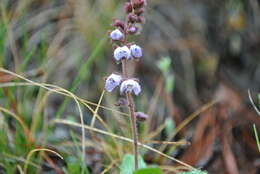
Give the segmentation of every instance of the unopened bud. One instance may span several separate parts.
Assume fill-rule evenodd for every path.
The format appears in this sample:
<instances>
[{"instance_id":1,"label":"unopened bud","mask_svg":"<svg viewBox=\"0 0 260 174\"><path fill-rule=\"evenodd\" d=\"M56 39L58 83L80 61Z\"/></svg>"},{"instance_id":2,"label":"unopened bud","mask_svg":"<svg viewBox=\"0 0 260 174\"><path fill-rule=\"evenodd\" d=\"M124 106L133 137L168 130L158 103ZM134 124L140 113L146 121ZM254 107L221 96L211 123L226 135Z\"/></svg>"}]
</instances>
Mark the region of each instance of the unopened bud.
<instances>
[{"instance_id":1,"label":"unopened bud","mask_svg":"<svg viewBox=\"0 0 260 174\"><path fill-rule=\"evenodd\" d=\"M125 26L124 22L118 19L114 19L113 22L112 26L119 28L122 28L120 29L124 30Z\"/></svg>"},{"instance_id":2,"label":"unopened bud","mask_svg":"<svg viewBox=\"0 0 260 174\"><path fill-rule=\"evenodd\" d=\"M132 0L133 4L133 8L135 9L143 7L145 4L146 6L146 0Z\"/></svg>"},{"instance_id":3,"label":"unopened bud","mask_svg":"<svg viewBox=\"0 0 260 174\"><path fill-rule=\"evenodd\" d=\"M149 117L148 115L142 112L135 112L135 116L138 121L142 122L146 121Z\"/></svg>"},{"instance_id":4,"label":"unopened bud","mask_svg":"<svg viewBox=\"0 0 260 174\"><path fill-rule=\"evenodd\" d=\"M143 14L145 10L144 8L139 8L141 9L136 9L134 12L135 14L139 16Z\"/></svg>"},{"instance_id":5,"label":"unopened bud","mask_svg":"<svg viewBox=\"0 0 260 174\"><path fill-rule=\"evenodd\" d=\"M132 13L127 16L129 22L134 23L138 21L138 16L134 14L132 14Z\"/></svg>"},{"instance_id":6,"label":"unopened bud","mask_svg":"<svg viewBox=\"0 0 260 174\"><path fill-rule=\"evenodd\" d=\"M124 6L126 13L131 13L133 9L133 8L130 2L126 2Z\"/></svg>"},{"instance_id":7,"label":"unopened bud","mask_svg":"<svg viewBox=\"0 0 260 174\"><path fill-rule=\"evenodd\" d=\"M117 102L116 104L115 102L115 106L127 106L128 103L126 99L124 98L119 98Z\"/></svg>"},{"instance_id":8,"label":"unopened bud","mask_svg":"<svg viewBox=\"0 0 260 174\"><path fill-rule=\"evenodd\" d=\"M144 16L138 16L137 22L140 23L145 23L145 19Z\"/></svg>"},{"instance_id":9,"label":"unopened bud","mask_svg":"<svg viewBox=\"0 0 260 174\"><path fill-rule=\"evenodd\" d=\"M138 27L137 27L133 25L132 25L127 29L127 33L132 34L136 34L138 31Z\"/></svg>"}]
</instances>

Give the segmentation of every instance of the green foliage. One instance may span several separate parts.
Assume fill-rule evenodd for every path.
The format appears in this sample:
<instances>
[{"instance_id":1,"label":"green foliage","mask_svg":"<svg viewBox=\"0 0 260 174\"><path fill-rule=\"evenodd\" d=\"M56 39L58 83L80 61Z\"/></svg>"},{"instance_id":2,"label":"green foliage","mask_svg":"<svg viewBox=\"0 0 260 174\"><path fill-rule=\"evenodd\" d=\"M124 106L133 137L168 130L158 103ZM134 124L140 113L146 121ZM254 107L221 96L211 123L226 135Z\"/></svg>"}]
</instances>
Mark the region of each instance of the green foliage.
<instances>
[{"instance_id":1,"label":"green foliage","mask_svg":"<svg viewBox=\"0 0 260 174\"><path fill-rule=\"evenodd\" d=\"M140 169L135 171L134 174L163 174L163 173L160 168L143 168L145 169Z\"/></svg>"},{"instance_id":2,"label":"green foliage","mask_svg":"<svg viewBox=\"0 0 260 174\"><path fill-rule=\"evenodd\" d=\"M120 167L120 174L133 174L134 170L135 170L134 167L134 156L130 154L126 154L125 156L124 154L123 160ZM138 157L138 161L139 169L146 168L147 166L142 157L139 155Z\"/></svg>"},{"instance_id":3,"label":"green foliage","mask_svg":"<svg viewBox=\"0 0 260 174\"><path fill-rule=\"evenodd\" d=\"M260 153L260 143L257 131L255 124L253 124L253 128L256 140L257 146Z\"/></svg>"},{"instance_id":4,"label":"green foliage","mask_svg":"<svg viewBox=\"0 0 260 174\"><path fill-rule=\"evenodd\" d=\"M192 171L179 173L182 174L206 174L208 173L200 170L194 170Z\"/></svg>"},{"instance_id":5,"label":"green foliage","mask_svg":"<svg viewBox=\"0 0 260 174\"><path fill-rule=\"evenodd\" d=\"M168 118L165 120L165 130L168 137L173 134L174 131L175 133L175 124L173 120L174 119Z\"/></svg>"},{"instance_id":6,"label":"green foliage","mask_svg":"<svg viewBox=\"0 0 260 174\"><path fill-rule=\"evenodd\" d=\"M171 63L171 61L170 57L165 57L161 58L157 63L157 67L161 70L163 74L167 74L169 71Z\"/></svg>"},{"instance_id":7,"label":"green foliage","mask_svg":"<svg viewBox=\"0 0 260 174\"><path fill-rule=\"evenodd\" d=\"M67 168L67 173L72 174L82 173L81 172L82 168L81 164L82 164L80 159L78 159L74 157L69 157L66 159L67 165L68 163ZM87 169L87 167L84 171L84 174L90 174L90 173Z\"/></svg>"},{"instance_id":8,"label":"green foliage","mask_svg":"<svg viewBox=\"0 0 260 174\"><path fill-rule=\"evenodd\" d=\"M107 42L107 37L105 37L99 41L95 47L95 48L92 53L89 57L87 61L85 62L86 63L82 62L77 75L72 84L70 88L70 92L75 92L77 88L83 80L84 80L88 79L91 74L89 70L91 65L96 61L98 57L102 57L97 55L100 55L101 51L104 47ZM62 104L59 108L59 109L56 114L56 118L58 118L61 116L65 109L69 101L66 97Z\"/></svg>"},{"instance_id":9,"label":"green foliage","mask_svg":"<svg viewBox=\"0 0 260 174\"><path fill-rule=\"evenodd\" d=\"M168 75L166 78L166 91L169 93L173 91L174 87L174 80L175 80L173 75L171 74L172 75Z\"/></svg>"},{"instance_id":10,"label":"green foliage","mask_svg":"<svg viewBox=\"0 0 260 174\"><path fill-rule=\"evenodd\" d=\"M165 90L169 93L171 93L172 92L174 88L174 84L175 80L174 75L171 71L170 66L171 68L171 58L169 57L163 57L162 59L157 62L157 66L161 71L162 72L165 79Z\"/></svg>"}]
</instances>

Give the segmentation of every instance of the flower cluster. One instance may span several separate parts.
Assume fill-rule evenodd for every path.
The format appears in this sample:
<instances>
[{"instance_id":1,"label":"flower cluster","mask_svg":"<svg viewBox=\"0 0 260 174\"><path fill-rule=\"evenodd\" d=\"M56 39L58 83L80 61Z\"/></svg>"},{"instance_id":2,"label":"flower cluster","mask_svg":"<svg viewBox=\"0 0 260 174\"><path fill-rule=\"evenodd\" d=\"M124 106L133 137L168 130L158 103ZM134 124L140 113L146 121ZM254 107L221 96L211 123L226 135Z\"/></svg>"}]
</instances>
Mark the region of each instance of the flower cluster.
<instances>
[{"instance_id":1,"label":"flower cluster","mask_svg":"<svg viewBox=\"0 0 260 174\"><path fill-rule=\"evenodd\" d=\"M116 62L122 61L123 59L128 60L140 60L143 55L141 47L133 43L127 43L127 35L138 34L139 29L137 25L138 24L144 23L144 19L143 14L145 10L144 9L146 4L146 0L131 0L130 2L126 2L124 6L127 17L126 21L122 21L118 19L114 19L112 26L116 28L108 34L110 38L115 47L113 56ZM124 78L119 74L112 73L106 80L105 84L105 88L108 92L112 92L116 87L120 86L120 93L123 94L127 92L132 93L136 95L139 95L141 91L141 87L138 81L134 79L128 78Z\"/></svg>"},{"instance_id":2,"label":"flower cluster","mask_svg":"<svg viewBox=\"0 0 260 174\"><path fill-rule=\"evenodd\" d=\"M118 74L114 73L111 74L111 75L107 77L105 83L105 87L106 91L111 92L117 87L120 86L120 93L123 94L128 92L130 93L134 93L135 95L139 95L141 91L141 87L136 79L131 79L123 80L122 76Z\"/></svg>"},{"instance_id":3,"label":"flower cluster","mask_svg":"<svg viewBox=\"0 0 260 174\"><path fill-rule=\"evenodd\" d=\"M140 24L144 23L144 18L143 14L145 10L146 0L131 0L125 3L124 7L127 16L125 22L118 19L114 20L112 25L114 28L109 34L114 50L113 56L116 62L121 62L122 68L122 75L114 73L107 77L105 83L105 91L112 92L115 88L120 87L120 95L126 95L127 100L121 100L117 105L127 104L129 108L130 116L131 120L134 150L135 169L138 169L138 132L136 122L136 120L143 121L149 117L147 115L141 112L135 112L135 106L133 101L132 94L137 95L141 94L141 87L138 80L134 78L129 78L127 72L127 62L134 60L140 60L143 55L141 47L134 43L127 43L128 35L136 35L140 33Z\"/></svg>"},{"instance_id":4,"label":"flower cluster","mask_svg":"<svg viewBox=\"0 0 260 174\"><path fill-rule=\"evenodd\" d=\"M143 54L142 55L142 50L140 46L134 44L130 46L130 48L127 46L117 47L114 51L114 58L116 61L120 61L124 58L128 60L133 59L131 58L137 59L137 60L141 58Z\"/></svg>"}]
</instances>

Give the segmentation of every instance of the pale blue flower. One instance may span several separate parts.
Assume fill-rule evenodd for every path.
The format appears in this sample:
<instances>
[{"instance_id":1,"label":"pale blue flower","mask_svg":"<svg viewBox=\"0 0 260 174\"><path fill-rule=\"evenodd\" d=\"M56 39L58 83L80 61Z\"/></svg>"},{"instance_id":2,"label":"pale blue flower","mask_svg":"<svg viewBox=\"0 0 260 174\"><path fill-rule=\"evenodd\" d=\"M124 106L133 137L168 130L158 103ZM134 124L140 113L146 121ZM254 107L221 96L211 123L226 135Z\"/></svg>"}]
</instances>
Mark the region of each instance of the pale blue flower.
<instances>
[{"instance_id":1,"label":"pale blue flower","mask_svg":"<svg viewBox=\"0 0 260 174\"><path fill-rule=\"evenodd\" d=\"M140 46L134 44L133 46L132 44L130 48L132 56L135 58L141 58L142 56L142 50Z\"/></svg>"},{"instance_id":2,"label":"pale blue flower","mask_svg":"<svg viewBox=\"0 0 260 174\"><path fill-rule=\"evenodd\" d=\"M139 95L141 91L141 87L138 82L132 79L128 79L130 80L126 80L122 82L120 88L120 92L121 94L126 93L128 92L133 93L136 95Z\"/></svg>"},{"instance_id":3,"label":"pale blue flower","mask_svg":"<svg viewBox=\"0 0 260 174\"><path fill-rule=\"evenodd\" d=\"M121 75L116 74L112 73L109 77L108 76L105 82L105 90L109 92L111 92L118 86L119 86L122 80L122 79Z\"/></svg>"},{"instance_id":4,"label":"pale blue flower","mask_svg":"<svg viewBox=\"0 0 260 174\"><path fill-rule=\"evenodd\" d=\"M113 40L121 40L124 36L124 34L118 29L113 30L110 34L110 38Z\"/></svg>"},{"instance_id":5,"label":"pale blue flower","mask_svg":"<svg viewBox=\"0 0 260 174\"><path fill-rule=\"evenodd\" d=\"M114 57L116 61L120 61L122 58L131 59L131 53L130 49L126 46L122 46L124 47L119 47L114 50Z\"/></svg>"}]
</instances>

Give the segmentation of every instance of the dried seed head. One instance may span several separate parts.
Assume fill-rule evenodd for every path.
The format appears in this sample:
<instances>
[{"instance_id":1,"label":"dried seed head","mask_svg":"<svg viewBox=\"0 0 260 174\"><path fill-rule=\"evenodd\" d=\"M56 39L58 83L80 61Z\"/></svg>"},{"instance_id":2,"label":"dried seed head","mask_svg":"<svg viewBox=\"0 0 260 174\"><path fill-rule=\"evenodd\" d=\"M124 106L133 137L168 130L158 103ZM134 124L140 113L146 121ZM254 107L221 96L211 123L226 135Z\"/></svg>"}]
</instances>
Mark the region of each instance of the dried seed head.
<instances>
[{"instance_id":1,"label":"dried seed head","mask_svg":"<svg viewBox=\"0 0 260 174\"><path fill-rule=\"evenodd\" d=\"M124 47L119 47L114 50L114 57L116 61L120 61L122 58L131 59L131 53L130 49L126 46L122 46Z\"/></svg>"},{"instance_id":2,"label":"dried seed head","mask_svg":"<svg viewBox=\"0 0 260 174\"><path fill-rule=\"evenodd\" d=\"M141 91L141 87L138 82L132 79L130 79L123 81L121 84L120 88L120 92L121 94L129 92L132 93L136 94L134 95L139 95Z\"/></svg>"},{"instance_id":3,"label":"dried seed head","mask_svg":"<svg viewBox=\"0 0 260 174\"><path fill-rule=\"evenodd\" d=\"M124 34L118 29L113 30L110 34L110 38L113 40L122 40L124 36Z\"/></svg>"},{"instance_id":4,"label":"dried seed head","mask_svg":"<svg viewBox=\"0 0 260 174\"><path fill-rule=\"evenodd\" d=\"M133 46L132 44L130 48L132 56L135 58L141 58L142 56L142 50L140 46L134 44Z\"/></svg>"},{"instance_id":5,"label":"dried seed head","mask_svg":"<svg viewBox=\"0 0 260 174\"><path fill-rule=\"evenodd\" d=\"M116 74L112 73L109 77L106 78L105 85L105 90L109 92L111 92L118 86L119 86L122 80L122 79L121 75Z\"/></svg>"},{"instance_id":6,"label":"dried seed head","mask_svg":"<svg viewBox=\"0 0 260 174\"><path fill-rule=\"evenodd\" d=\"M148 115L142 112L135 112L135 116L137 119L137 120L142 122L146 121L149 117Z\"/></svg>"}]
</instances>

